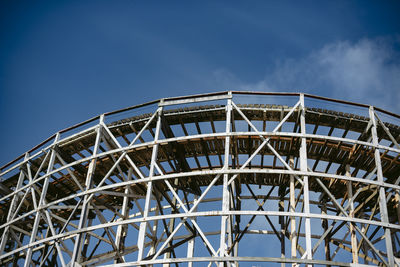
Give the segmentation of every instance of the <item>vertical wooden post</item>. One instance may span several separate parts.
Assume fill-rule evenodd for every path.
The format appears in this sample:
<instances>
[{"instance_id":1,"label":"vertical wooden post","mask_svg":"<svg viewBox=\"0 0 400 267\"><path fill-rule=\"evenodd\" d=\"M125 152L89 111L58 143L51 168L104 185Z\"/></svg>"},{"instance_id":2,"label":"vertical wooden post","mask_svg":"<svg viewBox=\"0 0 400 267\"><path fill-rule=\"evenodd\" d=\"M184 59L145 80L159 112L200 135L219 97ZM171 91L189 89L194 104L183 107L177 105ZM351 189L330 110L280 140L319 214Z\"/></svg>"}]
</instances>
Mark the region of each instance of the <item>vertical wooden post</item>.
<instances>
[{"instance_id":1,"label":"vertical wooden post","mask_svg":"<svg viewBox=\"0 0 400 267\"><path fill-rule=\"evenodd\" d=\"M161 120L162 108L158 109L156 129L154 139L154 143L152 151L152 155L151 160L149 174L150 181L147 184L147 190L146 194L144 210L143 214L143 218L146 218L148 216L150 209L150 204L152 192L152 181L151 179L154 175L154 170L157 158L158 152L158 143L157 143L160 131L161 125ZM138 256L137 260L140 261L143 259L144 252L145 234L147 226L147 221L145 221L140 223L137 246L138 244Z\"/></svg>"},{"instance_id":2,"label":"vertical wooden post","mask_svg":"<svg viewBox=\"0 0 400 267\"><path fill-rule=\"evenodd\" d=\"M353 263L358 265L358 249L356 236L355 229L353 223L350 223L351 242L352 250ZM353 196L352 187L352 183L351 181L347 181L347 189L348 197L350 204L349 208L350 210L349 215L352 219L354 216L354 206L352 198ZM347 177L351 177L350 171L350 167L347 163L346 168L346 175Z\"/></svg>"},{"instance_id":3,"label":"vertical wooden post","mask_svg":"<svg viewBox=\"0 0 400 267\"><path fill-rule=\"evenodd\" d=\"M330 234L329 234L325 237L324 242L325 240L325 248L324 246L325 254L325 258L328 262L329 261L331 260L330 251ZM326 200L324 197L322 201L321 213L322 215L326 215L327 213ZM322 226L325 233L328 229L328 221L327 219L323 219L322 222ZM330 265L327 266L330 267Z\"/></svg>"},{"instance_id":4,"label":"vertical wooden post","mask_svg":"<svg viewBox=\"0 0 400 267\"><path fill-rule=\"evenodd\" d=\"M378 141L377 128L374 109L371 105L369 111L370 120L372 121L371 134L372 132L372 142L375 147L374 150L375 162L377 170L377 177L378 182L382 183L384 182L381 161L380 152L377 147L379 143ZM379 203L381 219L382 222L387 224L389 221L386 200L385 188L381 185L379 188ZM385 239L386 249L389 266L394 266L394 259L392 241L391 236L391 232L390 228L385 227Z\"/></svg>"},{"instance_id":5,"label":"vertical wooden post","mask_svg":"<svg viewBox=\"0 0 400 267\"><path fill-rule=\"evenodd\" d=\"M365 256L368 256L368 249L369 249L367 244L365 243L367 242L362 242L362 247L361 247ZM362 226L361 230L364 234L366 230L366 224L363 223ZM369 264L368 259L367 261L367 257L364 257L364 264ZM364 212L361 211L359 217L364 218Z\"/></svg>"},{"instance_id":6,"label":"vertical wooden post","mask_svg":"<svg viewBox=\"0 0 400 267\"><path fill-rule=\"evenodd\" d=\"M80 216L80 220L78 225L78 229L81 229L85 227L87 222L89 210L89 205L88 201L90 195L86 194L82 203L82 208ZM71 264L79 263L81 255L82 240L84 233L81 233L76 236L73 253L71 260ZM95 171L96 164L97 158L95 157L90 161L86 177L85 186L85 190L89 190L92 186L92 178ZM93 150L93 156L96 156L98 149L102 133L102 124L104 120L104 114L100 118L100 122L97 129L97 133L95 142Z\"/></svg>"},{"instance_id":7,"label":"vertical wooden post","mask_svg":"<svg viewBox=\"0 0 400 267\"><path fill-rule=\"evenodd\" d=\"M281 224L280 234L281 252L281 258L285 258L285 217L283 216L279 216L280 226ZM279 212L284 212L284 196L286 187L281 186L279 191L279 195L280 199L278 204L278 208ZM280 267L284 267L286 263L282 262Z\"/></svg>"},{"instance_id":8,"label":"vertical wooden post","mask_svg":"<svg viewBox=\"0 0 400 267\"><path fill-rule=\"evenodd\" d=\"M296 230L296 217L291 215L290 219L291 231L290 235L291 245L291 255L292 259L297 257L297 251L296 246L297 240L296 242L297 237ZM295 187L294 176L290 174L290 212L295 212L296 207L295 196ZM290 156L289 162L289 166L293 169L294 169L294 160L293 156ZM292 266L296 266L295 262Z\"/></svg>"},{"instance_id":9,"label":"vertical wooden post","mask_svg":"<svg viewBox=\"0 0 400 267\"><path fill-rule=\"evenodd\" d=\"M305 235L307 259L312 259L312 254L311 231L311 227L310 218L307 216L310 214L309 191L308 176L304 174L303 178L304 186L303 190L304 212L306 214L305 221ZM304 172L308 172L307 163L307 148L306 137L303 136L307 133L306 132L305 113L304 94L300 94L301 112L300 120L301 132L302 138L301 136L300 157L300 170ZM307 265L310 266L312 265Z\"/></svg>"},{"instance_id":10,"label":"vertical wooden post","mask_svg":"<svg viewBox=\"0 0 400 267\"><path fill-rule=\"evenodd\" d=\"M195 237L188 241L187 256L188 258L192 258L194 255L195 241ZM188 262L188 267L193 267L193 262L191 261ZM195 196L193 201L194 203L198 200L197 196ZM197 207L194 211L195 212L197 211ZM196 218L193 219L196 220Z\"/></svg>"},{"instance_id":11,"label":"vertical wooden post","mask_svg":"<svg viewBox=\"0 0 400 267\"><path fill-rule=\"evenodd\" d=\"M226 130L224 158L224 165L223 169L226 170L229 168L229 163L230 141L230 137L229 135L231 127L231 119L232 101L230 98L227 100L226 113ZM228 216L226 215L221 216L220 240L220 246L219 257L225 257L226 247L226 227ZM229 201L228 178L228 174L223 174L223 186L222 207L222 211L225 212L229 210ZM222 267L225 265L222 261L218 266ZM228 93L231 94L231 92Z\"/></svg>"}]
</instances>

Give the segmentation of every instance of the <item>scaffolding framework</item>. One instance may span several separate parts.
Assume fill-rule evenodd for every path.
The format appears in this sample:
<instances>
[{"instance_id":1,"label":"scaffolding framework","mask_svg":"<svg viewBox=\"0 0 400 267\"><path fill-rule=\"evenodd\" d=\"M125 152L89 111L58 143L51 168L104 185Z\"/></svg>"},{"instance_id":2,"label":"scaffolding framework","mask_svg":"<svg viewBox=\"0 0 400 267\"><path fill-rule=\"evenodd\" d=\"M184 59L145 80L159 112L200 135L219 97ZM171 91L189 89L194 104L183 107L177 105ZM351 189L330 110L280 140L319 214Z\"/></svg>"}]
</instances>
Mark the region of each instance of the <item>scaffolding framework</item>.
<instances>
[{"instance_id":1,"label":"scaffolding framework","mask_svg":"<svg viewBox=\"0 0 400 267\"><path fill-rule=\"evenodd\" d=\"M400 158L400 116L372 106L300 93L272 93L228 91L208 94L162 99L104 114L59 132L0 169L0 266L152 266L250 266L255 263L280 266L352 266L361 265L384 266L400 266Z\"/></svg>"}]
</instances>

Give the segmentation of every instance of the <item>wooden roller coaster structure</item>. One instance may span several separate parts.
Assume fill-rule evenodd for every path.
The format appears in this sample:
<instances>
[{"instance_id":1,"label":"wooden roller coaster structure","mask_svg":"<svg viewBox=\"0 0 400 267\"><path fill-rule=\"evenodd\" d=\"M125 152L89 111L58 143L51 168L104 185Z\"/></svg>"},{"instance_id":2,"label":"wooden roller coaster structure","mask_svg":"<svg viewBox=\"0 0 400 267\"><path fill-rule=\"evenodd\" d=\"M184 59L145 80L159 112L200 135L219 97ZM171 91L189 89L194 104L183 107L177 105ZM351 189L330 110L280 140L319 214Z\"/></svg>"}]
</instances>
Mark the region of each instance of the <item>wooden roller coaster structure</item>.
<instances>
[{"instance_id":1,"label":"wooden roller coaster structure","mask_svg":"<svg viewBox=\"0 0 400 267\"><path fill-rule=\"evenodd\" d=\"M399 266L400 248L400 184L400 116L372 106L300 93L275 93L227 91L215 93L162 99L101 115L57 133L0 169L0 266L90 266L95 265L124 266L256 266L297 266L301 265L348 266L364 265Z\"/></svg>"}]
</instances>

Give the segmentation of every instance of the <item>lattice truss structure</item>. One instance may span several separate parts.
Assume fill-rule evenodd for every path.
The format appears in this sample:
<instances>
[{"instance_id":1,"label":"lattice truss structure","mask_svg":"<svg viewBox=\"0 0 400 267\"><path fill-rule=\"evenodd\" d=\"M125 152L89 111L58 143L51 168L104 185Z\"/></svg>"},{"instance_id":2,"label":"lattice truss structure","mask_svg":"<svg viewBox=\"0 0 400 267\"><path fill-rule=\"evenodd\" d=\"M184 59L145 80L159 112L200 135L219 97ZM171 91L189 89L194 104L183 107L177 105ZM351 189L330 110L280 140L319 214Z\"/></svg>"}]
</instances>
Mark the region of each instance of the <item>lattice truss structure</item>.
<instances>
[{"instance_id":1,"label":"lattice truss structure","mask_svg":"<svg viewBox=\"0 0 400 267\"><path fill-rule=\"evenodd\" d=\"M400 145L400 128L392 121L400 121L398 115L370 106L304 94L229 92L163 99L105 114L59 132L1 169L0 206L0 266L88 266L95 265L130 266L140 265L189 266L240 266L301 265L352 266L356 264L394 266L399 263L400 252L399 219ZM348 108L356 108L358 115L342 112ZM329 104L333 110L319 108ZM145 109L151 113L141 113Z\"/></svg>"}]
</instances>

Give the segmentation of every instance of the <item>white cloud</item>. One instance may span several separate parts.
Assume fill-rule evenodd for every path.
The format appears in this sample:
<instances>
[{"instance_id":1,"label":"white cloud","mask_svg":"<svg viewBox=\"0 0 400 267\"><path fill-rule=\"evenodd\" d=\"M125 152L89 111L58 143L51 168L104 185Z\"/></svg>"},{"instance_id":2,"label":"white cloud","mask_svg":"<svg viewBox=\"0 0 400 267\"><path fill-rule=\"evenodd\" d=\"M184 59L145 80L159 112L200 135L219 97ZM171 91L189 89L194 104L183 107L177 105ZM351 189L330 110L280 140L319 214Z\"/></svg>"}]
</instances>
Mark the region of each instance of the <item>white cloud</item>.
<instances>
[{"instance_id":1,"label":"white cloud","mask_svg":"<svg viewBox=\"0 0 400 267\"><path fill-rule=\"evenodd\" d=\"M213 73L217 82L225 88L235 88L239 90L262 91L299 91L374 105L396 112L400 112L400 57L394 46L399 45L399 40L379 39L364 39L354 43L345 41L328 44L304 57L297 59L284 59L277 62L272 72L268 73L260 80L249 83L242 82L237 76L224 69L218 70Z\"/></svg>"}]
</instances>

